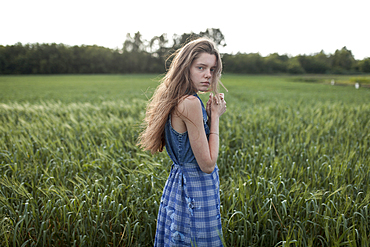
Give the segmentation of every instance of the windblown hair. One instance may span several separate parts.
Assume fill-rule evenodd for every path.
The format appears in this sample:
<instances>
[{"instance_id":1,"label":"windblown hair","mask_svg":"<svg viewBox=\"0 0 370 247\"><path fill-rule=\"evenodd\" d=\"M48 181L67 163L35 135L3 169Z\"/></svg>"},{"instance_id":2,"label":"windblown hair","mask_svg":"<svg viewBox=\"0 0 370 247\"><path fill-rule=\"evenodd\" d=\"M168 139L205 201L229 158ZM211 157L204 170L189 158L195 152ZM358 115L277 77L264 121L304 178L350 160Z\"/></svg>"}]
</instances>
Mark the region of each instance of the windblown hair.
<instances>
[{"instance_id":1,"label":"windblown hair","mask_svg":"<svg viewBox=\"0 0 370 247\"><path fill-rule=\"evenodd\" d=\"M145 150L150 150L152 154L158 152L162 152L165 145L165 125L168 118L169 114L176 110L177 106L186 96L197 93L197 90L190 78L190 67L193 61L199 57L201 53L206 53L217 56L216 57L217 64L212 77L209 90L218 96L218 82L223 86L220 80L222 68L222 64L220 55L214 43L208 39L204 38L199 38L188 43L174 53L171 57L174 57L166 74L152 96L147 107L146 114L143 125L144 129L139 136L139 141L138 145Z\"/></svg>"}]
</instances>

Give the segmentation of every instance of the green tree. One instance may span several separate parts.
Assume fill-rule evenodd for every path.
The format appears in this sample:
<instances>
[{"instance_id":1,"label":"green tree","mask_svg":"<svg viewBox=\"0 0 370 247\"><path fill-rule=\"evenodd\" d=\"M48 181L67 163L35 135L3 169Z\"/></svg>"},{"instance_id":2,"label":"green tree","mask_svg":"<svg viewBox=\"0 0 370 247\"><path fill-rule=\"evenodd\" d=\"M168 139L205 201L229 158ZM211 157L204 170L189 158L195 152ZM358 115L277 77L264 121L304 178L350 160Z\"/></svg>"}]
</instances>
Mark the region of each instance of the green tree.
<instances>
[{"instance_id":1,"label":"green tree","mask_svg":"<svg viewBox=\"0 0 370 247\"><path fill-rule=\"evenodd\" d=\"M123 51L128 52L140 52L144 50L145 50L144 40L143 42L142 37L143 36L139 33L141 32L138 32L134 34L134 37L131 37L131 35L129 32L126 36L126 39L123 46Z\"/></svg>"},{"instance_id":2,"label":"green tree","mask_svg":"<svg viewBox=\"0 0 370 247\"><path fill-rule=\"evenodd\" d=\"M161 34L163 35L153 37L150 41L149 44L150 52L153 56L158 57L162 57L167 53L169 49L168 46L167 47L169 41L166 34Z\"/></svg>"},{"instance_id":3,"label":"green tree","mask_svg":"<svg viewBox=\"0 0 370 247\"><path fill-rule=\"evenodd\" d=\"M321 74L326 73L330 68L330 61L326 54L322 50L321 52L314 55L299 55L298 54L297 59L306 73Z\"/></svg>"},{"instance_id":4,"label":"green tree","mask_svg":"<svg viewBox=\"0 0 370 247\"><path fill-rule=\"evenodd\" d=\"M224 70L225 72L234 73L240 73L259 74L264 72L264 63L263 59L259 53L254 53L246 54L242 53L238 53L235 55L224 54L223 59L224 66Z\"/></svg>"},{"instance_id":5,"label":"green tree","mask_svg":"<svg viewBox=\"0 0 370 247\"><path fill-rule=\"evenodd\" d=\"M186 44L191 41L199 37L200 36L192 32L190 33L184 33L181 35L174 34L172 40L173 42L172 51L175 51L180 48L185 44Z\"/></svg>"},{"instance_id":6,"label":"green tree","mask_svg":"<svg viewBox=\"0 0 370 247\"><path fill-rule=\"evenodd\" d=\"M1 45L0 46L0 74L5 74L6 72L7 62L8 62L5 56L6 49L7 48Z\"/></svg>"},{"instance_id":7,"label":"green tree","mask_svg":"<svg viewBox=\"0 0 370 247\"><path fill-rule=\"evenodd\" d=\"M210 39L215 42L216 46L220 46L224 47L227 45L225 39L224 35L223 34L220 29L212 28L206 28L208 29L204 32L200 32L199 35L201 37L206 37Z\"/></svg>"},{"instance_id":8,"label":"green tree","mask_svg":"<svg viewBox=\"0 0 370 247\"><path fill-rule=\"evenodd\" d=\"M151 55L151 59L150 66L149 70L155 72L164 72L165 68L165 61L166 59L170 53L171 49L172 48L168 46L169 41L166 34L161 34L163 35L153 37L150 41L149 43L149 47Z\"/></svg>"},{"instance_id":9,"label":"green tree","mask_svg":"<svg viewBox=\"0 0 370 247\"><path fill-rule=\"evenodd\" d=\"M150 60L151 54L146 51L149 48L145 44L146 40L142 40L142 35L138 31L133 37L128 33L126 37L126 41L124 43L123 48L123 52L122 57L126 72L131 73L143 73L147 72L148 67L150 67Z\"/></svg>"},{"instance_id":10,"label":"green tree","mask_svg":"<svg viewBox=\"0 0 370 247\"><path fill-rule=\"evenodd\" d=\"M264 58L264 69L265 73L286 73L287 71L288 62L289 58L287 55L282 55L281 57L278 53L274 53Z\"/></svg>"},{"instance_id":11,"label":"green tree","mask_svg":"<svg viewBox=\"0 0 370 247\"><path fill-rule=\"evenodd\" d=\"M216 46L226 46L225 38L220 29L213 28L209 28L204 31L205 32L200 32L199 34L191 32L189 33L184 33L181 35L174 34L173 39L173 50L176 50L180 48L185 44L195 39L200 37L204 37L208 38L214 42L215 42Z\"/></svg>"},{"instance_id":12,"label":"green tree","mask_svg":"<svg viewBox=\"0 0 370 247\"><path fill-rule=\"evenodd\" d=\"M332 64L333 72L342 73L344 73L350 71L355 64L355 60L352 54L352 52L345 47L344 47L340 50L336 50L334 54L331 59L332 59Z\"/></svg>"},{"instance_id":13,"label":"green tree","mask_svg":"<svg viewBox=\"0 0 370 247\"><path fill-rule=\"evenodd\" d=\"M361 62L360 60L358 64L359 70L360 72L369 73L370 73L370 57L366 58L364 58Z\"/></svg>"},{"instance_id":14,"label":"green tree","mask_svg":"<svg viewBox=\"0 0 370 247\"><path fill-rule=\"evenodd\" d=\"M304 74L305 72L304 68L302 67L300 62L299 61L298 57L294 57L290 59L289 59L287 68L287 72L291 74Z\"/></svg>"}]
</instances>

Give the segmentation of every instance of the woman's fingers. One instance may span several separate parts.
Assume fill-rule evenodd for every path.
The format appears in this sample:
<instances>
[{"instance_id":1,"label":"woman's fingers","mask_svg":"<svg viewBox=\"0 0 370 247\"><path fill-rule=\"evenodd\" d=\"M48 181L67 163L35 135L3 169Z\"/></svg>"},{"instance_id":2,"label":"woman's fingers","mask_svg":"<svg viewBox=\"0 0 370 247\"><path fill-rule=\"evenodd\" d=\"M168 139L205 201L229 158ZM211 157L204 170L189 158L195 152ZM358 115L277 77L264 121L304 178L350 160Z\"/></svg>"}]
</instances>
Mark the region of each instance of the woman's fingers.
<instances>
[{"instance_id":1,"label":"woman's fingers","mask_svg":"<svg viewBox=\"0 0 370 247\"><path fill-rule=\"evenodd\" d=\"M219 94L219 95L213 97L213 101L211 107L212 110L216 115L221 116L226 110L226 101L224 99L223 94Z\"/></svg>"},{"instance_id":2,"label":"woman's fingers","mask_svg":"<svg viewBox=\"0 0 370 247\"><path fill-rule=\"evenodd\" d=\"M221 93L220 92L219 97L214 96L213 98L213 102L217 104L217 105L221 103L219 102L225 102L226 104L226 101L224 99L224 95L225 94Z\"/></svg>"}]
</instances>

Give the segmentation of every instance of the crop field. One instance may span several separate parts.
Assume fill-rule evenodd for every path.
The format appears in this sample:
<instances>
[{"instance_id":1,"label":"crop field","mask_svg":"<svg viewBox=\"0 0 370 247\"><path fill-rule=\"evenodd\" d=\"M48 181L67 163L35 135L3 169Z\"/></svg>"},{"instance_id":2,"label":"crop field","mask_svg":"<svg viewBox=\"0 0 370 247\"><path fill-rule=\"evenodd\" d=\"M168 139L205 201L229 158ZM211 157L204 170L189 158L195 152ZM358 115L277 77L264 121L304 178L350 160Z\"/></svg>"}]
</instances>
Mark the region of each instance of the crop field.
<instances>
[{"instance_id":1,"label":"crop field","mask_svg":"<svg viewBox=\"0 0 370 247\"><path fill-rule=\"evenodd\" d=\"M163 188L172 164L166 153L152 155L139 149L136 144L147 101L158 84L159 75L64 75L60 76L0 76L0 246L153 246L158 208ZM222 226L225 246L370 246L370 89L330 85L331 76L337 80L350 81L347 77L325 75L319 83L301 76L264 76L224 75L222 81L230 92L223 91L228 105L220 123L220 152L218 160L220 178ZM207 94L200 96L206 100Z\"/></svg>"}]
</instances>

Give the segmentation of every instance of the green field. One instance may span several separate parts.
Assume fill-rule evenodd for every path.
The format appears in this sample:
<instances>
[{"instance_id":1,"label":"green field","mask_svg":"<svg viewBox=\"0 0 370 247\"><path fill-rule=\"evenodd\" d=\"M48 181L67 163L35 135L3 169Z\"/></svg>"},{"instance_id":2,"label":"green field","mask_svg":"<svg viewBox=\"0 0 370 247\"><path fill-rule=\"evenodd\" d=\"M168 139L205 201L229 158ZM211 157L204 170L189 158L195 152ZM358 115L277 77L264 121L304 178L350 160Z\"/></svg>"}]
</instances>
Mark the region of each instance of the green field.
<instances>
[{"instance_id":1,"label":"green field","mask_svg":"<svg viewBox=\"0 0 370 247\"><path fill-rule=\"evenodd\" d=\"M165 152L154 156L140 150L136 144L147 101L158 84L159 75L92 75L66 76L0 76L0 246L153 246L158 208L162 191L170 169L171 163ZM222 220L225 246L370 246L370 89L328 85L331 76L322 77L319 81L295 76L260 76L224 75L222 81L230 91L224 95L228 105L220 124L221 147L218 162L221 184ZM335 76L337 80L348 81L347 77Z\"/></svg>"}]
</instances>

